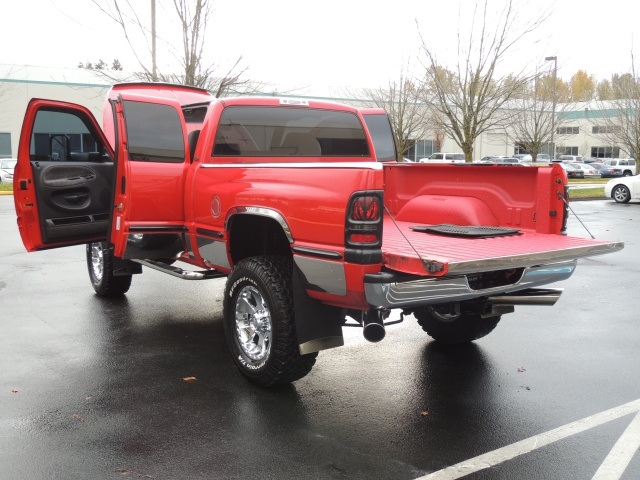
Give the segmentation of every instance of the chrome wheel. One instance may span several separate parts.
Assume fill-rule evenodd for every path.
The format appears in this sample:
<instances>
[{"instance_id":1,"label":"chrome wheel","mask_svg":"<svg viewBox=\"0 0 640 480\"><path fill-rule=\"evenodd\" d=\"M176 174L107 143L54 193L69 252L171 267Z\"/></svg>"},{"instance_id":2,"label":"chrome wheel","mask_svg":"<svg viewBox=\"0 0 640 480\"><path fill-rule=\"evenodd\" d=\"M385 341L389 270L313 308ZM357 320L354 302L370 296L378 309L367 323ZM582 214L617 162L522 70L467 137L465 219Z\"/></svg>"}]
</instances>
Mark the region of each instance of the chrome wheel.
<instances>
[{"instance_id":1,"label":"chrome wheel","mask_svg":"<svg viewBox=\"0 0 640 480\"><path fill-rule=\"evenodd\" d=\"M247 285L240 290L236 300L235 311L235 323L236 337L238 344L242 351L253 363L257 364L265 361L269 356L271 347L272 329L272 322L270 312L265 300L259 290L253 286Z\"/></svg>"},{"instance_id":2,"label":"chrome wheel","mask_svg":"<svg viewBox=\"0 0 640 480\"><path fill-rule=\"evenodd\" d=\"M124 262L119 263L120 272L116 276L116 260L108 243L106 242L95 242L86 244L86 262L90 280L95 291L99 296L108 297L114 297L121 296L129 290L133 276L123 271L127 266Z\"/></svg>"},{"instance_id":3,"label":"chrome wheel","mask_svg":"<svg viewBox=\"0 0 640 480\"><path fill-rule=\"evenodd\" d=\"M296 331L296 324L293 312L292 258L283 256L258 256L243 259L236 263L226 282L223 308L224 312L223 323L226 339L235 364L242 374L253 383L265 387L293 382L307 375L315 364L317 352L301 355Z\"/></svg>"},{"instance_id":4,"label":"chrome wheel","mask_svg":"<svg viewBox=\"0 0 640 480\"><path fill-rule=\"evenodd\" d=\"M97 282L99 282L102 280L104 269L104 259L102 245L100 242L90 244L90 248L91 262L90 266L94 277Z\"/></svg>"}]
</instances>

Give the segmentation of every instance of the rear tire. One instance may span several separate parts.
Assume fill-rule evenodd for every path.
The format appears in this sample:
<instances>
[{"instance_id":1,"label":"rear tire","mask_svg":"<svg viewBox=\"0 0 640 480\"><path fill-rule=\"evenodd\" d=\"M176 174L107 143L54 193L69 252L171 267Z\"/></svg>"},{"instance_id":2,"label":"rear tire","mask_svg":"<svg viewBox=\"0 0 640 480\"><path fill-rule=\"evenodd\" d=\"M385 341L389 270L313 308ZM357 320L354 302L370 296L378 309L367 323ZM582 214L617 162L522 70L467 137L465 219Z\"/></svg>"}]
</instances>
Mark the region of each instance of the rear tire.
<instances>
[{"instance_id":1,"label":"rear tire","mask_svg":"<svg viewBox=\"0 0 640 480\"><path fill-rule=\"evenodd\" d=\"M612 198L618 203L627 203L631 200L631 195L629 189L624 185L616 185L612 191Z\"/></svg>"},{"instance_id":2,"label":"rear tire","mask_svg":"<svg viewBox=\"0 0 640 480\"><path fill-rule=\"evenodd\" d=\"M458 311L452 314L453 306L449 305L438 306L430 307L414 312L414 314L423 330L438 342L450 345L456 345L468 343L481 338L487 335L496 327L502 316L497 316L482 318L481 313Z\"/></svg>"},{"instance_id":3,"label":"rear tire","mask_svg":"<svg viewBox=\"0 0 640 480\"><path fill-rule=\"evenodd\" d=\"M225 289L224 306L224 326L227 342L236 365L243 375L255 384L265 387L293 382L307 375L315 363L317 352L301 356L298 346L293 309L292 272L291 259L283 256L261 256L248 258L238 262L228 278Z\"/></svg>"},{"instance_id":4,"label":"rear tire","mask_svg":"<svg viewBox=\"0 0 640 480\"><path fill-rule=\"evenodd\" d=\"M107 242L94 242L86 245L86 256L87 264L90 280L95 291L99 296L108 297L114 297L121 296L129 290L132 280L132 275L115 276L114 272L112 251Z\"/></svg>"}]
</instances>

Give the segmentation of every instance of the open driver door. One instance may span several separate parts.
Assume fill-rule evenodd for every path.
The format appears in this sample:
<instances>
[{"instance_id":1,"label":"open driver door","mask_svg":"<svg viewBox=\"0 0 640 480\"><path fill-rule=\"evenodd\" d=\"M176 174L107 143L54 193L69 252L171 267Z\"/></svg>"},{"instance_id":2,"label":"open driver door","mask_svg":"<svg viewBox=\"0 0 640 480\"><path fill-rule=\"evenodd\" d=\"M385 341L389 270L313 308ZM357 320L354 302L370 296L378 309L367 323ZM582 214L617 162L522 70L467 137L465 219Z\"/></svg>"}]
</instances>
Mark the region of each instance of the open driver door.
<instances>
[{"instance_id":1,"label":"open driver door","mask_svg":"<svg viewBox=\"0 0 640 480\"><path fill-rule=\"evenodd\" d=\"M32 99L28 105L23 124L14 176L14 199L18 225L23 244L28 251L33 251L106 240L113 203L113 188L115 171L114 152L92 114L87 108L65 102L37 99Z\"/></svg>"},{"instance_id":2,"label":"open driver door","mask_svg":"<svg viewBox=\"0 0 640 480\"><path fill-rule=\"evenodd\" d=\"M51 100L33 99L28 105L23 124L14 179L14 198L19 230L26 250L33 251L108 240L115 246L114 255L124 257L129 235L146 232L150 235L184 231L184 177L188 164L186 152L186 128L179 102L124 94L109 103L113 120L112 138L107 138L90 111L83 106ZM136 191L130 187L136 184L141 188Z\"/></svg>"}]
</instances>

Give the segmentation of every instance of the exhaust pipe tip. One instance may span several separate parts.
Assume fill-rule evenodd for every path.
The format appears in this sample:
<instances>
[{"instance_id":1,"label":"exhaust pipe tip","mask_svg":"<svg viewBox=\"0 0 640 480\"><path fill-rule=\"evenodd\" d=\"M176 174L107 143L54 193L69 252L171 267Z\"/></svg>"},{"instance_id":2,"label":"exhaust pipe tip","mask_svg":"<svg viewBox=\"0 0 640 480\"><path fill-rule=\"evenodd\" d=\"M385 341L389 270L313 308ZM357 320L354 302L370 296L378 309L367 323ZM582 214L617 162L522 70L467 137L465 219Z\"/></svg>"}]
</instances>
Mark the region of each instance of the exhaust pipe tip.
<instances>
[{"instance_id":1,"label":"exhaust pipe tip","mask_svg":"<svg viewBox=\"0 0 640 480\"><path fill-rule=\"evenodd\" d=\"M546 288L532 288L501 295L497 295L488 297L488 301L492 304L497 305L528 305L553 306L559 299L563 292L563 289Z\"/></svg>"},{"instance_id":2,"label":"exhaust pipe tip","mask_svg":"<svg viewBox=\"0 0 640 480\"><path fill-rule=\"evenodd\" d=\"M375 343L379 342L385 338L386 332L384 325L380 323L374 322L370 322L372 323L365 324L363 328L363 334L365 339L370 342Z\"/></svg>"}]
</instances>

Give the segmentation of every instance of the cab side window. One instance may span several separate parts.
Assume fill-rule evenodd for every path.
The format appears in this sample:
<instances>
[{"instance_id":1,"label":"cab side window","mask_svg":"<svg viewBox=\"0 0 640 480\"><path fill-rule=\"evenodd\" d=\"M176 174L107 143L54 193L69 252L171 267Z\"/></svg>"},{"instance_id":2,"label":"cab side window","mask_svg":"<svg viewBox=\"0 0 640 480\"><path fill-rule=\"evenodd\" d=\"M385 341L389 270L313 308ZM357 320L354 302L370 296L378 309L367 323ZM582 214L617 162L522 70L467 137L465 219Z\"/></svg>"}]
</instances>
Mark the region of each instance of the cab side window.
<instances>
[{"instance_id":1,"label":"cab side window","mask_svg":"<svg viewBox=\"0 0 640 480\"><path fill-rule=\"evenodd\" d=\"M30 159L42 161L99 161L112 160L109 158L105 158L106 150L99 140L99 135L92 131L92 127L84 117L71 113L47 109L43 109L37 112L32 135L30 149Z\"/></svg>"},{"instance_id":2,"label":"cab side window","mask_svg":"<svg viewBox=\"0 0 640 480\"><path fill-rule=\"evenodd\" d=\"M173 106L133 101L123 101L128 144L129 160L136 161L171 163L182 163L185 159L185 142L180 114Z\"/></svg>"}]
</instances>

